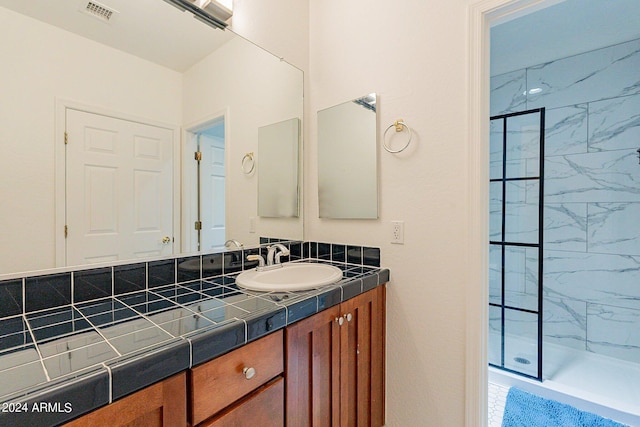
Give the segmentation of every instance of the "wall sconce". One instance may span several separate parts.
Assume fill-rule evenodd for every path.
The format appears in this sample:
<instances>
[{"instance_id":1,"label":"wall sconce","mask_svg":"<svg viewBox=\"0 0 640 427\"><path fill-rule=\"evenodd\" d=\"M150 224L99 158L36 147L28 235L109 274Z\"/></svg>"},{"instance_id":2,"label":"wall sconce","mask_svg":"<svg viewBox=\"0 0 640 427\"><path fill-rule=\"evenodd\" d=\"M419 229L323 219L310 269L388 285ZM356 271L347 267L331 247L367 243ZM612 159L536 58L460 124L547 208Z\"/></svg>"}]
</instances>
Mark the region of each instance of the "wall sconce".
<instances>
[{"instance_id":1,"label":"wall sconce","mask_svg":"<svg viewBox=\"0 0 640 427\"><path fill-rule=\"evenodd\" d=\"M231 18L233 11L233 0L165 0L166 2L171 4L183 11L187 10L193 13L194 17L213 27L224 30L228 25L225 21Z\"/></svg>"}]
</instances>

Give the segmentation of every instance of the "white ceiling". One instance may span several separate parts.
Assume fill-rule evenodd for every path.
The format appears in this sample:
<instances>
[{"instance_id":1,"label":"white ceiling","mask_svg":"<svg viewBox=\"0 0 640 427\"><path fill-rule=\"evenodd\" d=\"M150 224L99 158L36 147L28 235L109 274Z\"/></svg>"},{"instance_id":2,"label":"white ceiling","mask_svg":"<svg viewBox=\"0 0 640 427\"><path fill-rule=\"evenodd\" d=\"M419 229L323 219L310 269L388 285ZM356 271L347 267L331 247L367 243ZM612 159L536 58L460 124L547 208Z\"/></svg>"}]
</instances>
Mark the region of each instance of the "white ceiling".
<instances>
[{"instance_id":1,"label":"white ceiling","mask_svg":"<svg viewBox=\"0 0 640 427\"><path fill-rule=\"evenodd\" d=\"M183 12L162 0L102 0L94 1L118 12L108 24L82 11L86 10L87 0L0 0L0 6L10 9L31 17L172 69L183 72L218 48L235 35L229 31L215 29L197 20L188 12Z\"/></svg>"},{"instance_id":2,"label":"white ceiling","mask_svg":"<svg viewBox=\"0 0 640 427\"><path fill-rule=\"evenodd\" d=\"M494 26L491 30L491 75L496 75L515 70L630 40L640 38L640 0L567 0L529 14Z\"/></svg>"}]
</instances>

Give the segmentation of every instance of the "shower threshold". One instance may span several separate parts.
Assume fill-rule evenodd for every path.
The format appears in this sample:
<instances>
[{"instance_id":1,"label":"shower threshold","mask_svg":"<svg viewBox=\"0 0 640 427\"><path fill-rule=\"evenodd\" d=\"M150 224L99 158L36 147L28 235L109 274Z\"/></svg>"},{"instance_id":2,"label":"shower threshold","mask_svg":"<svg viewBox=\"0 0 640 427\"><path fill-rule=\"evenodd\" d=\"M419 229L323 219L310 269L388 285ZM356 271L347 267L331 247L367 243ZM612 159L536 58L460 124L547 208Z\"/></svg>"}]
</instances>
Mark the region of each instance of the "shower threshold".
<instances>
[{"instance_id":1,"label":"shower threshold","mask_svg":"<svg viewBox=\"0 0 640 427\"><path fill-rule=\"evenodd\" d=\"M509 387L514 386L543 397L556 400L593 413L633 426L640 426L640 364L626 361L594 353L574 349L545 342L544 347L544 382L540 382L493 368L489 368L489 382Z\"/></svg>"}]
</instances>

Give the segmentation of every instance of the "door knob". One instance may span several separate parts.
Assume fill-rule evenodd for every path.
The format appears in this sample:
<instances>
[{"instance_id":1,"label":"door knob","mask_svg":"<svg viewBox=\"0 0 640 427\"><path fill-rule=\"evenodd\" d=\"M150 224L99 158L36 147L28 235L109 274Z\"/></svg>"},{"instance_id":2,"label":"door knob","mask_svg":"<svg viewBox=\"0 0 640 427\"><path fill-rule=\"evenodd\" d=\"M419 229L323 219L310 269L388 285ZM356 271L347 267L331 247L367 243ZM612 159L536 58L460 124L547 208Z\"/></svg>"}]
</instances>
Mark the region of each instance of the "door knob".
<instances>
[{"instance_id":1,"label":"door knob","mask_svg":"<svg viewBox=\"0 0 640 427\"><path fill-rule=\"evenodd\" d=\"M345 315L344 314L344 318L348 321L346 322L350 322L352 319L352 315L353 314L349 313Z\"/></svg>"},{"instance_id":2,"label":"door knob","mask_svg":"<svg viewBox=\"0 0 640 427\"><path fill-rule=\"evenodd\" d=\"M162 243L165 245L169 244L171 242L171 238L169 236L165 236L162 240Z\"/></svg>"},{"instance_id":3,"label":"door knob","mask_svg":"<svg viewBox=\"0 0 640 427\"><path fill-rule=\"evenodd\" d=\"M344 322L344 318L342 317L336 317L335 321L341 326Z\"/></svg>"}]
</instances>

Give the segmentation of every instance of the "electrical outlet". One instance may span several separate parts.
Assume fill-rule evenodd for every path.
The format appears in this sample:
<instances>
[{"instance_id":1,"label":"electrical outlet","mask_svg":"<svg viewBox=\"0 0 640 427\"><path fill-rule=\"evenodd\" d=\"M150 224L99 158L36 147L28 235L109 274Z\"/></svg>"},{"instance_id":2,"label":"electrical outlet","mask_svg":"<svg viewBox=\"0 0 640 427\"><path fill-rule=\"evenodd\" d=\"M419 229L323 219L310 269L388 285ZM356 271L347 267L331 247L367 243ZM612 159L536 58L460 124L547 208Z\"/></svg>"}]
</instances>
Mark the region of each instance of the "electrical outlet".
<instances>
[{"instance_id":1,"label":"electrical outlet","mask_svg":"<svg viewBox=\"0 0 640 427\"><path fill-rule=\"evenodd\" d=\"M391 243L396 244L404 244L404 221L393 221L391 222L392 226L392 234Z\"/></svg>"}]
</instances>

